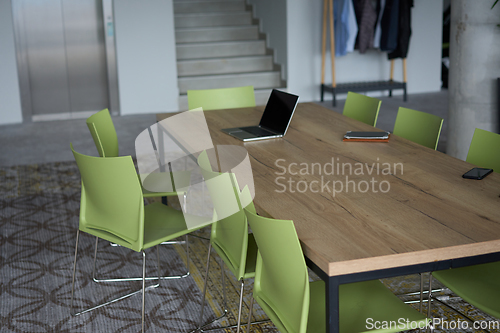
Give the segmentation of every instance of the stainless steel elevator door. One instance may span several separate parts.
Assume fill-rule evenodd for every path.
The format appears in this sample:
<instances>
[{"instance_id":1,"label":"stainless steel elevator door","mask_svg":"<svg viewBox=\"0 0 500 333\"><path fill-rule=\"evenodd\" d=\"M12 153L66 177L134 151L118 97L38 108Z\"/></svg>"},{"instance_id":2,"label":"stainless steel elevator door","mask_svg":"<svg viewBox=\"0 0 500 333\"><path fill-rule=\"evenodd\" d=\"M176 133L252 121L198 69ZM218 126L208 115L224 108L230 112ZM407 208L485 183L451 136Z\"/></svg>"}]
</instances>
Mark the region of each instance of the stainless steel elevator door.
<instances>
[{"instance_id":1,"label":"stainless steel elevator door","mask_svg":"<svg viewBox=\"0 0 500 333\"><path fill-rule=\"evenodd\" d=\"M41 119L45 116L64 115L79 113L97 111L109 106L108 84L106 62L106 51L104 41L104 27L102 9L102 0L12 0L15 24L18 64L22 97L23 113L25 117L31 115L34 120Z\"/></svg>"}]
</instances>

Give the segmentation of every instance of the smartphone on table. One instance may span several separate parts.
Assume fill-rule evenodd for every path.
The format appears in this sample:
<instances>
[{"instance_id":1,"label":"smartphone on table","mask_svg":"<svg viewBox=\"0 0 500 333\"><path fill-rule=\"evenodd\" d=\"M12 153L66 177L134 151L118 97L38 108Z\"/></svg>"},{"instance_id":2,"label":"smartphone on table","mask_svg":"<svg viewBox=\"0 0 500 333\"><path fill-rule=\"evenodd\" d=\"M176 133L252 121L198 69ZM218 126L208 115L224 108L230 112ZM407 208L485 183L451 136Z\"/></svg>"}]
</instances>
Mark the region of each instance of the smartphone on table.
<instances>
[{"instance_id":1,"label":"smartphone on table","mask_svg":"<svg viewBox=\"0 0 500 333\"><path fill-rule=\"evenodd\" d=\"M481 168L477 168L477 167L467 171L464 175L463 173L462 177L468 179L473 179L480 180L484 178L488 175L493 172L493 169Z\"/></svg>"}]
</instances>

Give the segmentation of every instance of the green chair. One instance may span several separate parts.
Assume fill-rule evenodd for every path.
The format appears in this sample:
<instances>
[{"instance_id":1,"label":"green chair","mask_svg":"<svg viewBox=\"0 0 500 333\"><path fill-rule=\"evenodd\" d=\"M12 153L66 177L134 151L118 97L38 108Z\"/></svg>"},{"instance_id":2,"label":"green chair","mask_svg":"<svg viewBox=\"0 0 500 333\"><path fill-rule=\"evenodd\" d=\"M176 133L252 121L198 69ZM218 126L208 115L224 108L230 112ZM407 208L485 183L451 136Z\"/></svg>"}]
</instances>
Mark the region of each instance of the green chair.
<instances>
[{"instance_id":1,"label":"green chair","mask_svg":"<svg viewBox=\"0 0 500 333\"><path fill-rule=\"evenodd\" d=\"M82 183L79 225L77 232L73 270L70 308L73 315L79 315L134 295L142 291L142 331L144 331L144 311L146 271L145 261L146 257L145 250L198 229L211 222L195 216L190 216L160 203L155 203L145 206L139 180L137 176L134 164L130 156L106 158L88 156L75 152L72 146L71 147L81 175ZM80 231L84 232L117 244L123 247L142 253L143 260L142 275L142 289L137 291L78 312L73 312L73 304L78 244ZM160 281L159 255L157 251L158 269L158 283L147 288L159 287ZM188 216L191 225L196 225L188 230L186 223Z\"/></svg>"},{"instance_id":2,"label":"green chair","mask_svg":"<svg viewBox=\"0 0 500 333\"><path fill-rule=\"evenodd\" d=\"M119 149L116 131L108 109L104 109L87 118L86 122L100 156L103 157L119 157ZM176 190L169 192L153 192L143 188L143 195L145 198L156 197L161 197L176 196L179 194ZM191 174L187 171L175 171L175 179L183 181L182 187L188 187ZM161 182L163 177L167 178L162 181L171 182L172 180L172 172L152 174L148 177L157 177L159 182ZM184 205L186 201L186 193L184 193Z\"/></svg>"},{"instance_id":3,"label":"green chair","mask_svg":"<svg viewBox=\"0 0 500 333\"><path fill-rule=\"evenodd\" d=\"M119 152L118 141L116 131L108 109L104 109L87 118L86 122L100 156L103 157L119 157ZM182 183L179 188L187 188L190 182L191 175L190 171L176 171L175 174L171 172L152 173L147 177L147 181L151 184L157 185L161 188L165 183L174 184L174 176L176 181ZM181 193L184 197L184 210L186 210L187 192L177 192L174 185L174 191L170 192L161 192L149 191L143 187L142 189L144 198L177 196ZM142 278L112 278L100 279L96 277L96 264L97 258L98 238L96 238L94 262L93 280L96 282L107 282L126 281L139 280ZM188 238L187 234L185 240L181 242L176 241L168 242L168 244L181 243L186 243L186 248L188 261L187 266L187 272L181 275L167 276L161 277L164 279L169 279L189 276L189 247ZM111 245L116 246L113 242Z\"/></svg>"},{"instance_id":4,"label":"green chair","mask_svg":"<svg viewBox=\"0 0 500 333\"><path fill-rule=\"evenodd\" d=\"M111 117L108 109L105 109L98 112L87 118L86 123L88 127L100 156L103 157L118 157L119 155L118 140L115 128Z\"/></svg>"},{"instance_id":5,"label":"green chair","mask_svg":"<svg viewBox=\"0 0 500 333\"><path fill-rule=\"evenodd\" d=\"M204 111L219 109L241 108L246 107L253 107L256 105L255 100L254 90L253 86L245 86L241 87L199 90L187 90L188 106L190 110L197 108L202 107Z\"/></svg>"},{"instance_id":6,"label":"green chair","mask_svg":"<svg viewBox=\"0 0 500 333\"><path fill-rule=\"evenodd\" d=\"M255 265L257 253L257 248L253 234L248 234L248 224L241 203L250 203L246 208L255 212L250 192L246 185L241 194L234 174L214 172L211 167L207 152L203 151L198 157L198 161L204 181L207 187L214 206L214 221L212 225L210 242L204 286L204 295L199 324L202 322L205 296L206 291L211 248L213 247L222 260L240 283L240 294L237 324L237 332L240 332L242 306L244 290L244 280L255 276ZM226 305L224 279L224 270L221 269L224 293L224 305ZM209 324L199 325L205 331L204 327ZM218 216L223 217L219 221ZM220 327L218 329L225 329Z\"/></svg>"},{"instance_id":7,"label":"green chair","mask_svg":"<svg viewBox=\"0 0 500 333\"><path fill-rule=\"evenodd\" d=\"M450 269L432 272L429 281L429 290L432 290L432 276L467 302L495 318L500 319L500 262L494 262L485 264ZM432 294L429 291L429 304L431 305ZM430 317L430 305L428 315Z\"/></svg>"},{"instance_id":8,"label":"green chair","mask_svg":"<svg viewBox=\"0 0 500 333\"><path fill-rule=\"evenodd\" d=\"M414 142L432 149L437 149L439 139L443 123L443 119L437 116L423 112L401 107L400 106L396 119L394 127L393 134L400 136Z\"/></svg>"},{"instance_id":9,"label":"green chair","mask_svg":"<svg viewBox=\"0 0 500 333\"><path fill-rule=\"evenodd\" d=\"M484 168L489 168L494 170L495 172L500 173L500 134L498 134L477 128L476 128L471 142L466 160L468 162Z\"/></svg>"},{"instance_id":10,"label":"green chair","mask_svg":"<svg viewBox=\"0 0 500 333\"><path fill-rule=\"evenodd\" d=\"M381 100L364 95L351 92L348 92L346 101L344 105L343 115L362 122L375 127L377 122L378 115L382 101Z\"/></svg>"},{"instance_id":11,"label":"green chair","mask_svg":"<svg viewBox=\"0 0 500 333\"><path fill-rule=\"evenodd\" d=\"M310 282L305 261L297 234L293 222L288 220L276 220L262 217L249 210L245 209L247 219L254 234L258 249L253 295L250 308L249 321L252 314L254 298L261 307L281 332L306 333L319 333L326 332L325 305L325 287L323 281ZM374 331L367 328L368 318L378 321L394 321L398 323L399 318L404 318L409 320L391 328L378 330L385 333L407 330L413 327L426 327L428 320L425 316L405 304L393 294L378 280L344 284L339 287L340 332L344 333Z\"/></svg>"}]
</instances>

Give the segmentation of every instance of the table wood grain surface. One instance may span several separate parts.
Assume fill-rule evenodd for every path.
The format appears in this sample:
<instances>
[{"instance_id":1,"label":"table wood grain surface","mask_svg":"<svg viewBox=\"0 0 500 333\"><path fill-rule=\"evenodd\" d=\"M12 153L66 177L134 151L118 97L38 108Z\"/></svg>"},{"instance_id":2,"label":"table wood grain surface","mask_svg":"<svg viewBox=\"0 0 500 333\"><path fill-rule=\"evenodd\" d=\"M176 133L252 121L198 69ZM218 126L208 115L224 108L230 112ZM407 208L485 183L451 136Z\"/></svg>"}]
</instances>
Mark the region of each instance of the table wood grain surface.
<instances>
[{"instance_id":1,"label":"table wood grain surface","mask_svg":"<svg viewBox=\"0 0 500 333\"><path fill-rule=\"evenodd\" d=\"M462 174L475 166L392 134L389 143L355 142L342 142L346 131L373 131L373 127L349 118L313 103L298 104L286 137L245 143L222 133L220 129L258 124L264 107L209 111L205 115L214 145L239 145L245 147L250 156L255 185L255 203L260 213L274 218L293 220L305 255L329 276L342 275L491 253L500 252L500 174L494 173L479 181L461 178ZM158 122L173 114L157 114ZM334 181L337 192L333 192ZM344 188L339 192L341 182Z\"/></svg>"}]
</instances>

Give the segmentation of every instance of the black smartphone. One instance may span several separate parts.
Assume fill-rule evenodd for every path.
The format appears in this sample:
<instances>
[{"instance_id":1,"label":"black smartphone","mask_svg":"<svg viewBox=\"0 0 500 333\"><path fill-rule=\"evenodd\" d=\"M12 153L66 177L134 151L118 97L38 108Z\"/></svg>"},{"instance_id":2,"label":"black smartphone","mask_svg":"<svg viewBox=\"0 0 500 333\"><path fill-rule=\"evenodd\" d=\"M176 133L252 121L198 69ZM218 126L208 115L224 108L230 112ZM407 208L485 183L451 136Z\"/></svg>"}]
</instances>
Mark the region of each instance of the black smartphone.
<instances>
[{"instance_id":1,"label":"black smartphone","mask_svg":"<svg viewBox=\"0 0 500 333\"><path fill-rule=\"evenodd\" d=\"M463 178L480 180L487 176L488 175L494 171L492 169L480 168L473 168L462 175Z\"/></svg>"}]
</instances>

